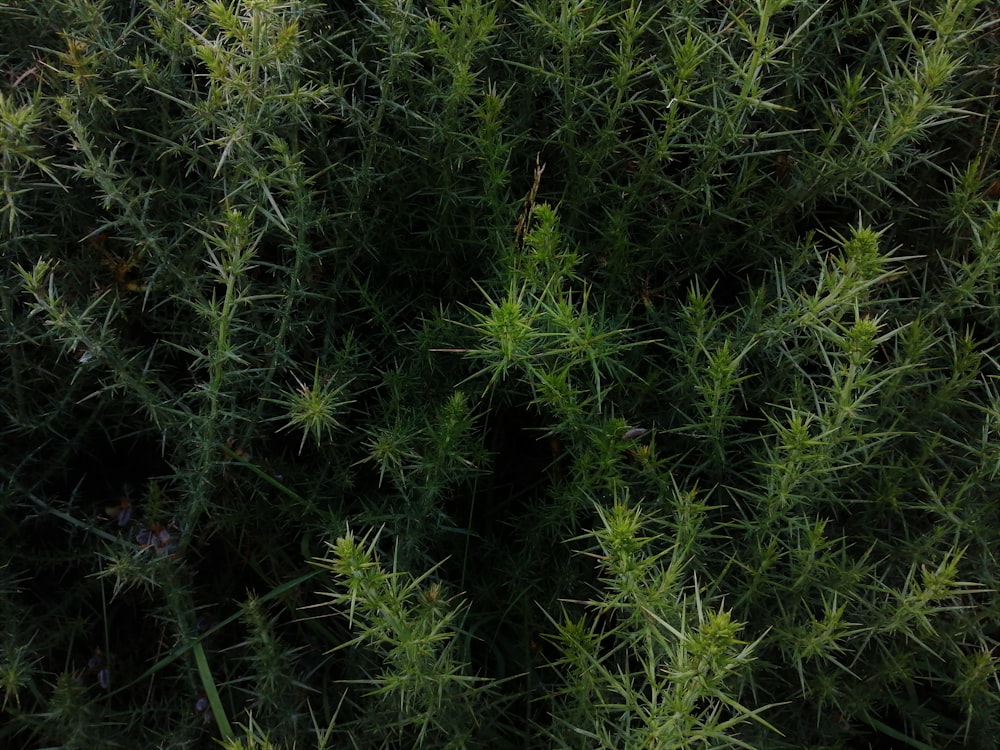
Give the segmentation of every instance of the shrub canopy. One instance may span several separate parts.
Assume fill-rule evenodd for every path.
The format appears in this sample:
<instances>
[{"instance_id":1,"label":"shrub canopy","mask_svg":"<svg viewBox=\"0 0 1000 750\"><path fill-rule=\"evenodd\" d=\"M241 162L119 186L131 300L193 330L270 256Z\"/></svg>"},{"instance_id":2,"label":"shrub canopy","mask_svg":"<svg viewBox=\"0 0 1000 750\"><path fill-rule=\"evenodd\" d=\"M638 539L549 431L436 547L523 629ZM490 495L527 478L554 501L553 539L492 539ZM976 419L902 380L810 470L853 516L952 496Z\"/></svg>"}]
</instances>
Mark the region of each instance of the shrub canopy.
<instances>
[{"instance_id":1,"label":"shrub canopy","mask_svg":"<svg viewBox=\"0 0 1000 750\"><path fill-rule=\"evenodd\" d=\"M1000 396L994 351L1000 334L1000 197L997 8L979 0L586 2L573 0L372 0L347 4L306 0L37 0L0 6L0 296L4 321L0 408L1 744L12 747L250 747L716 748L991 747L1000 733L997 668Z\"/></svg>"}]
</instances>

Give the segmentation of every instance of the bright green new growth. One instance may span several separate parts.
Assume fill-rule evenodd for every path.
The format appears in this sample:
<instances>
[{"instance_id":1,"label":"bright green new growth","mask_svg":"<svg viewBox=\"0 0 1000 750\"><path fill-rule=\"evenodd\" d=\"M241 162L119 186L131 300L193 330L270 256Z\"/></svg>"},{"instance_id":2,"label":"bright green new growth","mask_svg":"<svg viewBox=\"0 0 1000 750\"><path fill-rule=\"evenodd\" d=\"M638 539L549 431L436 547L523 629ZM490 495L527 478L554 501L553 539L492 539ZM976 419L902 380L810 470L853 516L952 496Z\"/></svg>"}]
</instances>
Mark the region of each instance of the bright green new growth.
<instances>
[{"instance_id":1,"label":"bright green new growth","mask_svg":"<svg viewBox=\"0 0 1000 750\"><path fill-rule=\"evenodd\" d=\"M303 432L299 448L300 453L307 440L310 436L318 447L325 441L332 439L334 429L342 427L336 418L339 412L353 401L340 396L349 383L344 383L332 388L329 376L320 377L320 364L316 362L312 385L307 386L294 375L297 387L294 391L282 391L282 399L273 401L282 406L287 413L287 423L278 430L298 428Z\"/></svg>"},{"instance_id":2,"label":"bright green new growth","mask_svg":"<svg viewBox=\"0 0 1000 750\"><path fill-rule=\"evenodd\" d=\"M567 0L369 0L351 4L298 0L44 0L0 6L0 623L0 747L314 748L992 748L1000 734L998 571L1000 195L996 8L978 0L608 3Z\"/></svg>"},{"instance_id":3,"label":"bright green new growth","mask_svg":"<svg viewBox=\"0 0 1000 750\"><path fill-rule=\"evenodd\" d=\"M458 634L453 628L459 625L462 607L454 605L438 582L427 582L433 571L416 579L400 571L385 572L376 554L377 539L359 541L349 532L329 546L329 555L318 563L332 572L337 590L331 594L331 605L344 608L350 630L358 635L333 649L356 648L372 655L371 665L363 664L367 695L376 699L367 709L355 732L386 733L385 739L415 747L461 747L474 736L477 704L485 698L483 681L468 674L468 667L457 659Z\"/></svg>"}]
</instances>

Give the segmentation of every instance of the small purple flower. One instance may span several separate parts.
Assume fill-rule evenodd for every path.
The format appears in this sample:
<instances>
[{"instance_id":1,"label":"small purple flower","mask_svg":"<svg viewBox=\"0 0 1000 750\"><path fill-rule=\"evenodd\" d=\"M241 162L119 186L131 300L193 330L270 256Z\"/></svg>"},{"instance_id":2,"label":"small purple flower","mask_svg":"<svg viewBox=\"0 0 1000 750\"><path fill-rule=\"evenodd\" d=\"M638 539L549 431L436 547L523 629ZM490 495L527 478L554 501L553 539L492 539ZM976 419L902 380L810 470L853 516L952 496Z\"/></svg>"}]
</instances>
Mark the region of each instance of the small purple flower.
<instances>
[{"instance_id":1,"label":"small purple flower","mask_svg":"<svg viewBox=\"0 0 1000 750\"><path fill-rule=\"evenodd\" d=\"M106 661L102 650L98 646L87 663L87 667L90 672L96 674L98 684L105 690L109 688L110 684L110 676Z\"/></svg>"},{"instance_id":2,"label":"small purple flower","mask_svg":"<svg viewBox=\"0 0 1000 750\"><path fill-rule=\"evenodd\" d=\"M160 527L155 531L152 539L158 554L165 555L170 555L177 549L177 545L172 543L172 536L166 528Z\"/></svg>"},{"instance_id":3,"label":"small purple flower","mask_svg":"<svg viewBox=\"0 0 1000 750\"><path fill-rule=\"evenodd\" d=\"M130 499L126 496L120 497L117 505L105 507L105 510L109 518L116 521L118 527L123 527L127 525L131 519L133 514L133 508Z\"/></svg>"},{"instance_id":4,"label":"small purple flower","mask_svg":"<svg viewBox=\"0 0 1000 750\"><path fill-rule=\"evenodd\" d=\"M209 704L208 697L202 696L198 698L195 704L195 710L197 713L201 713L205 712L208 708Z\"/></svg>"},{"instance_id":5,"label":"small purple flower","mask_svg":"<svg viewBox=\"0 0 1000 750\"><path fill-rule=\"evenodd\" d=\"M135 537L137 543L143 547L154 547L157 553L163 555L168 555L172 553L177 549L177 545L173 543L171 532L160 524L153 524L151 528L144 528L139 530Z\"/></svg>"}]
</instances>

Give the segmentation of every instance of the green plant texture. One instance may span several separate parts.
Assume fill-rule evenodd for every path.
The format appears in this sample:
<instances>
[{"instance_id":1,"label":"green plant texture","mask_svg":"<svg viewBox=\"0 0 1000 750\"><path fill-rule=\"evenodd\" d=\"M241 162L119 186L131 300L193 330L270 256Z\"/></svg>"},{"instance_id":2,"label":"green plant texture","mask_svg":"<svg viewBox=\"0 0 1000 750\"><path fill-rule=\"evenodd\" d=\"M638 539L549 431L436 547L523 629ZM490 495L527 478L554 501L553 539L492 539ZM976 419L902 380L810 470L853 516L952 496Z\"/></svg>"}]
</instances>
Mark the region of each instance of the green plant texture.
<instances>
[{"instance_id":1,"label":"green plant texture","mask_svg":"<svg viewBox=\"0 0 1000 750\"><path fill-rule=\"evenodd\" d=\"M0 8L0 747L295 750L420 748L689 749L995 748L1000 731L1000 364L1000 11L986 0L674 0L668 3L584 0L13 0Z\"/></svg>"}]
</instances>

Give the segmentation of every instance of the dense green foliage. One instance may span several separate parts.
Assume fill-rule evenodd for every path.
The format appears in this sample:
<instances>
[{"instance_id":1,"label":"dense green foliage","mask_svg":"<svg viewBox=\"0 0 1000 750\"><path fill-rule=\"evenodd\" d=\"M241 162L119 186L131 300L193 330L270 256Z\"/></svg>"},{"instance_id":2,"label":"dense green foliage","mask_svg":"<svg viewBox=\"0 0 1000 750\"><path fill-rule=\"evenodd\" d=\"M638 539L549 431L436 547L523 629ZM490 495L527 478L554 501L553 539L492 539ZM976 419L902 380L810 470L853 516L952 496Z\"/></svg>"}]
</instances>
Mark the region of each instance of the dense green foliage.
<instances>
[{"instance_id":1,"label":"dense green foliage","mask_svg":"<svg viewBox=\"0 0 1000 750\"><path fill-rule=\"evenodd\" d=\"M0 367L0 685L3 747L432 748L993 748L1000 731L997 640L1000 635L1000 366L999 12L979 0L684 0L648 4L566 0L225 0L26 0L0 5L0 293L4 326Z\"/></svg>"}]
</instances>

